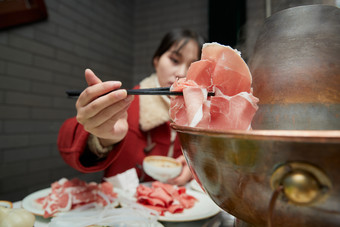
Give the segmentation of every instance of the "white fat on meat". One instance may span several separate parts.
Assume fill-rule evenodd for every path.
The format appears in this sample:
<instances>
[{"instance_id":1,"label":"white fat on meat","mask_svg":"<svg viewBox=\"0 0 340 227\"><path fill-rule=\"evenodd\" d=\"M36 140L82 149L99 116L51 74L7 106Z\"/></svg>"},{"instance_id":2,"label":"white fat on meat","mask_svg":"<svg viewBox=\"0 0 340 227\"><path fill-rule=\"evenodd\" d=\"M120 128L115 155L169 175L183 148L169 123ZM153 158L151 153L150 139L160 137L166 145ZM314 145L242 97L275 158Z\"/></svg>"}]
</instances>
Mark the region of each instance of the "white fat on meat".
<instances>
[{"instance_id":1,"label":"white fat on meat","mask_svg":"<svg viewBox=\"0 0 340 227\"><path fill-rule=\"evenodd\" d=\"M44 216L45 218L53 216L56 212L67 211L86 204L94 203L100 206L105 206L114 201L116 197L116 195L113 190L113 187L110 183L106 182L99 184L93 182L87 183L78 179L69 180L65 179L62 179L51 184L51 193L44 198L43 202Z\"/></svg>"},{"instance_id":2,"label":"white fat on meat","mask_svg":"<svg viewBox=\"0 0 340 227\"><path fill-rule=\"evenodd\" d=\"M203 116L203 103L207 101L207 93L208 95L207 89L198 87L187 87L183 89L183 93L184 101L185 102L188 122L189 127L194 127L202 120Z\"/></svg>"}]
</instances>

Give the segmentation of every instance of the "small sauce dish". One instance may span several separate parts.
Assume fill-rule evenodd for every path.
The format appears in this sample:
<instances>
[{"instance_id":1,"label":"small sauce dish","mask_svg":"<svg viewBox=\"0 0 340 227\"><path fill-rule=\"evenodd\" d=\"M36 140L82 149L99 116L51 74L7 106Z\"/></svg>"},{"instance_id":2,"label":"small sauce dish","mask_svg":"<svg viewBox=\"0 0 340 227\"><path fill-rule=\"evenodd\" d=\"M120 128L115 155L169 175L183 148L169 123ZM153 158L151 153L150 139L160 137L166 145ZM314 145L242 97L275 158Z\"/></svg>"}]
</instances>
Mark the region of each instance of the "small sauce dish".
<instances>
[{"instance_id":1,"label":"small sauce dish","mask_svg":"<svg viewBox=\"0 0 340 227\"><path fill-rule=\"evenodd\" d=\"M9 201L0 200L0 206L2 207L9 208L13 208L13 203Z\"/></svg>"},{"instance_id":2,"label":"small sauce dish","mask_svg":"<svg viewBox=\"0 0 340 227\"><path fill-rule=\"evenodd\" d=\"M182 169L182 164L175 159L170 157L162 156L149 156L143 159L143 166L144 172L156 180L160 181L161 182L167 182L167 180L171 179L178 176L181 173Z\"/></svg>"}]
</instances>

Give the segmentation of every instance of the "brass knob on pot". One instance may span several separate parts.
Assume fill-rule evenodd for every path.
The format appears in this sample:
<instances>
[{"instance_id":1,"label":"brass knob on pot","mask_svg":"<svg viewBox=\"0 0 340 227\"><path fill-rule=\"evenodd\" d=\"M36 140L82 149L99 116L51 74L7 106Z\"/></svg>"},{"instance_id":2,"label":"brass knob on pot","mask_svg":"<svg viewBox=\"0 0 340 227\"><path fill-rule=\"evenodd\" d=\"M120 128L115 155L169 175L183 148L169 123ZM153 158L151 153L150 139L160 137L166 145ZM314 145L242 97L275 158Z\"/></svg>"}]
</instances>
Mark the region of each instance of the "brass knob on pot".
<instances>
[{"instance_id":1,"label":"brass knob on pot","mask_svg":"<svg viewBox=\"0 0 340 227\"><path fill-rule=\"evenodd\" d=\"M284 177L282 181L283 188L285 196L292 202L299 204L307 204L313 202L320 194L322 188L319 184L317 180L313 175L308 172L301 170L297 170L290 172L286 175Z\"/></svg>"},{"instance_id":2,"label":"brass knob on pot","mask_svg":"<svg viewBox=\"0 0 340 227\"><path fill-rule=\"evenodd\" d=\"M290 162L292 163L287 163L277 168L272 175L271 180L271 186L274 191L280 186L282 187L283 193L286 198L292 203L299 205L305 205L307 206L318 201L322 198L325 198L332 186L331 182L324 172L318 168L310 164L306 163L294 162Z\"/></svg>"}]
</instances>

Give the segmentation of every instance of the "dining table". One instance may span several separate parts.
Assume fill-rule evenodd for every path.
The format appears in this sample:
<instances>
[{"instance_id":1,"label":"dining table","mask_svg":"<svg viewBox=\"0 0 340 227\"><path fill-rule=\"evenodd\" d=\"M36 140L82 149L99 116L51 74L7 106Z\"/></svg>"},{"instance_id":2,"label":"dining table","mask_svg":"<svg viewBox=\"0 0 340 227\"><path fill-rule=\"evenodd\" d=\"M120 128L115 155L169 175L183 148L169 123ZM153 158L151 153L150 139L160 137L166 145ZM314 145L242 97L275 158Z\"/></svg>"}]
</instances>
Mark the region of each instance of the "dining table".
<instances>
[{"instance_id":1,"label":"dining table","mask_svg":"<svg viewBox=\"0 0 340 227\"><path fill-rule=\"evenodd\" d=\"M196 197L199 197L203 204L197 205L198 207L193 207L193 212L197 212L197 209L200 210L198 216L196 215L194 218L190 217L190 210L186 211L189 214L187 218L184 218L179 215L179 219L173 218L177 216L174 215L169 218L160 218L157 226L172 227L194 227L198 226L207 227L213 226L220 227L230 227L234 226L235 218L217 206L203 190L193 190L192 186L197 184L194 182L189 182L185 187L193 193L195 193ZM41 215L35 215L35 222L34 227L48 227L50 222L51 222L51 218L45 218ZM24 208L23 203L27 197L22 200L13 202L13 208ZM207 212L204 211L207 210Z\"/></svg>"}]
</instances>

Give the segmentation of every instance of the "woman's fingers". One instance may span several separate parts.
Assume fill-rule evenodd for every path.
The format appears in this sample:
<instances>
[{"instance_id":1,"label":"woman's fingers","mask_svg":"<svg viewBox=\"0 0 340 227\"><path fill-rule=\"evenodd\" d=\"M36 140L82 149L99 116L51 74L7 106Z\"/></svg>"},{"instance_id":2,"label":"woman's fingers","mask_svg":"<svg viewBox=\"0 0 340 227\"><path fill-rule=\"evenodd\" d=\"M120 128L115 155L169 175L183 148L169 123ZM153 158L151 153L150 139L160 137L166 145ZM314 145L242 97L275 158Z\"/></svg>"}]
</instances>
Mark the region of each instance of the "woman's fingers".
<instances>
[{"instance_id":1,"label":"woman's fingers","mask_svg":"<svg viewBox=\"0 0 340 227\"><path fill-rule=\"evenodd\" d=\"M177 177L169 180L168 183L172 184L181 185L185 185L186 183L192 179L192 175L190 170L187 164L184 156L182 155L175 159L181 163L182 163L182 167L183 166L181 174Z\"/></svg>"},{"instance_id":2,"label":"woman's fingers","mask_svg":"<svg viewBox=\"0 0 340 227\"><path fill-rule=\"evenodd\" d=\"M179 162L180 162L183 166L187 164L186 161L185 157L183 156L185 155L181 155L177 158L175 159Z\"/></svg>"},{"instance_id":3,"label":"woman's fingers","mask_svg":"<svg viewBox=\"0 0 340 227\"><path fill-rule=\"evenodd\" d=\"M118 119L110 119L106 122L93 129L92 130L91 134L96 135L98 138L106 140L105 143L110 143L106 145L109 145L114 144L120 141L126 136L128 128L128 124L126 120L127 116L127 115L126 111L122 113L118 115L120 115Z\"/></svg>"},{"instance_id":4,"label":"woman's fingers","mask_svg":"<svg viewBox=\"0 0 340 227\"><path fill-rule=\"evenodd\" d=\"M108 120L94 129L94 131L100 134L105 131L106 133L107 131L107 135L102 135L102 137L107 139L112 137L112 135L116 135L119 136L126 131L127 131L127 127L125 128L124 129L125 124L122 123L127 123L126 118L127 118L127 114L126 112L122 112L118 114L113 118ZM104 130L101 129L106 129Z\"/></svg>"},{"instance_id":5,"label":"woman's fingers","mask_svg":"<svg viewBox=\"0 0 340 227\"><path fill-rule=\"evenodd\" d=\"M126 134L128 129L127 118L127 110L133 99L133 97L127 95L127 91L123 89L119 89L122 85L120 81L111 81L103 82L89 69L85 69L85 78L88 86L80 95L76 103L77 115L76 117L78 122L83 125L85 130L101 139L105 140L105 143L115 143L123 139Z\"/></svg>"},{"instance_id":6,"label":"woman's fingers","mask_svg":"<svg viewBox=\"0 0 340 227\"><path fill-rule=\"evenodd\" d=\"M103 82L94 74L92 70L86 68L85 73L85 78L88 85L88 89L87 87L80 95L77 101L76 105L77 109L87 105L97 98L111 91L119 89L121 86L121 82L119 81L111 81Z\"/></svg>"},{"instance_id":7,"label":"woman's fingers","mask_svg":"<svg viewBox=\"0 0 340 227\"><path fill-rule=\"evenodd\" d=\"M169 180L168 183L171 184L179 185L181 185L179 186L184 185L189 182L192 178L191 172L188 166L184 166L182 171L180 175L177 177Z\"/></svg>"},{"instance_id":8,"label":"woman's fingers","mask_svg":"<svg viewBox=\"0 0 340 227\"><path fill-rule=\"evenodd\" d=\"M80 123L84 122L88 119L93 117L111 105L113 109L116 109L115 113L116 112L117 112L129 105L131 101L131 97L127 97L127 95L126 90L118 90L113 92L112 92L103 96L99 97L95 99L91 102L84 106L80 106L80 104L77 105L77 119ZM79 103L81 102L80 100Z\"/></svg>"},{"instance_id":9,"label":"woman's fingers","mask_svg":"<svg viewBox=\"0 0 340 227\"><path fill-rule=\"evenodd\" d=\"M84 107L93 101L101 96L102 96L109 92L119 89L121 86L121 82L119 81L107 81L90 86L83 91L80 95L77 101L76 106L78 108ZM122 94L120 95L121 99L126 97L126 90L121 89L123 90L119 90ZM117 98L119 98L118 94L116 93Z\"/></svg>"},{"instance_id":10,"label":"woman's fingers","mask_svg":"<svg viewBox=\"0 0 340 227\"><path fill-rule=\"evenodd\" d=\"M128 96L127 98L105 108L101 111L99 112L95 115L87 119L87 123L84 122L84 123L88 129L99 127L100 125L104 124L108 121L116 121L121 118L122 114L126 113L127 110L133 99L133 96Z\"/></svg>"}]
</instances>

